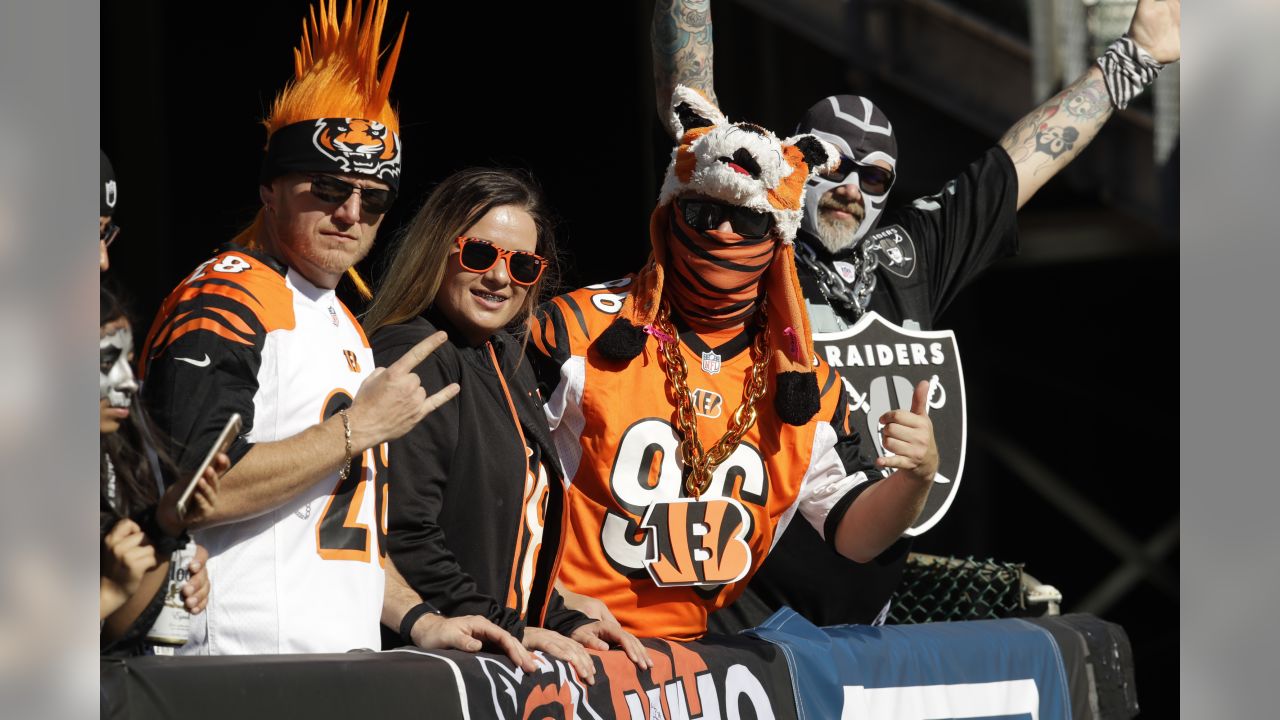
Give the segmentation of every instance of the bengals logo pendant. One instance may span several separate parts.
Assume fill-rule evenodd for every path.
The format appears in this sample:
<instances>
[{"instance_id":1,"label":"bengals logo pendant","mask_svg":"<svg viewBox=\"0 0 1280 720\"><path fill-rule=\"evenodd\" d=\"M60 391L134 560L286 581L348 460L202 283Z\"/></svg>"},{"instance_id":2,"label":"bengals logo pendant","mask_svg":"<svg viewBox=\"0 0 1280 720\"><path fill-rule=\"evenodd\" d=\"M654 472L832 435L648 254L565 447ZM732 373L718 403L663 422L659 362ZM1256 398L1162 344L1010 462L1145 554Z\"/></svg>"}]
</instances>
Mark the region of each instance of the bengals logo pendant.
<instances>
[{"instance_id":1,"label":"bengals logo pendant","mask_svg":"<svg viewBox=\"0 0 1280 720\"><path fill-rule=\"evenodd\" d=\"M751 548L745 540L749 519L746 509L734 498L693 499L682 498L666 502L655 503L648 508L640 524L648 530L644 564L653 581L660 586L702 586L713 587L736 582L745 577L752 564Z\"/></svg>"}]
</instances>

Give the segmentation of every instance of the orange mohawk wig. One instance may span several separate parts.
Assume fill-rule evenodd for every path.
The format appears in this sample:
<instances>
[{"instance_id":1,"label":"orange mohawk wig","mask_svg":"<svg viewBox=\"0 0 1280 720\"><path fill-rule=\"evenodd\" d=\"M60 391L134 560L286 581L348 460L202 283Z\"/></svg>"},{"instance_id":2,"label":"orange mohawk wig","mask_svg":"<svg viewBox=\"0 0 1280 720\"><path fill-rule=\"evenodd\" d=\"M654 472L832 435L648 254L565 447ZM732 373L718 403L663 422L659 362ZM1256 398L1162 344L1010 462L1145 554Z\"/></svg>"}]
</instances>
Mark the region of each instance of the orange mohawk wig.
<instances>
[{"instance_id":1,"label":"orange mohawk wig","mask_svg":"<svg viewBox=\"0 0 1280 720\"><path fill-rule=\"evenodd\" d=\"M348 0L340 18L336 0L318 0L303 23L302 39L294 52L295 77L276 97L269 116L263 121L268 133L267 150L259 181L265 185L281 175L294 172L351 173L370 176L389 184L393 196L399 185L402 153L397 115L388 98L403 41L407 16L379 74L379 51L378 44L386 17L387 0ZM264 224L261 210L253 225L237 239L250 247ZM372 297L367 285L352 266L347 273L364 299Z\"/></svg>"},{"instance_id":2,"label":"orange mohawk wig","mask_svg":"<svg viewBox=\"0 0 1280 720\"><path fill-rule=\"evenodd\" d=\"M269 137L285 125L327 117L357 117L381 122L394 133L399 133L398 118L389 101L389 93L404 38L405 24L391 49L382 73L378 74L378 40L382 33L388 0L371 0L366 12L364 0L348 0L341 21L338 16L336 0L319 0L318 7L312 7L309 18L303 20L303 33L299 47L294 50L294 80L276 97L269 117L264 121Z\"/></svg>"}]
</instances>

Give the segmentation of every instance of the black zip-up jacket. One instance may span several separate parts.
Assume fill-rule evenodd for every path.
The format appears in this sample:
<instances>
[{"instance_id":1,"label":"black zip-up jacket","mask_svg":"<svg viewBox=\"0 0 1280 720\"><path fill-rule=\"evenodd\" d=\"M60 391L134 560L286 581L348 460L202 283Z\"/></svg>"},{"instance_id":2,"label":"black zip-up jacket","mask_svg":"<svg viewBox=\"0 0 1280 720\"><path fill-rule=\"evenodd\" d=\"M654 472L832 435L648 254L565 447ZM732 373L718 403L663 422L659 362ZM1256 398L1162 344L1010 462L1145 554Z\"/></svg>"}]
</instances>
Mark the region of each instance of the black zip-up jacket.
<instances>
[{"instance_id":1,"label":"black zip-up jacket","mask_svg":"<svg viewBox=\"0 0 1280 720\"><path fill-rule=\"evenodd\" d=\"M566 635L593 620L564 606L554 586L567 519L564 482L533 375L519 341L507 332L499 332L483 345L472 347L439 314L428 312L427 316L379 329L370 340L378 367L386 367L439 328L448 331L450 340L415 369L429 394L457 381L460 395L426 417L402 438L389 443L389 496L387 500L387 549L401 575L426 601L447 616L481 615L521 639L526 624L551 629ZM544 525L539 549L535 530L540 521ZM540 466L545 472L545 493L538 482Z\"/></svg>"}]
</instances>

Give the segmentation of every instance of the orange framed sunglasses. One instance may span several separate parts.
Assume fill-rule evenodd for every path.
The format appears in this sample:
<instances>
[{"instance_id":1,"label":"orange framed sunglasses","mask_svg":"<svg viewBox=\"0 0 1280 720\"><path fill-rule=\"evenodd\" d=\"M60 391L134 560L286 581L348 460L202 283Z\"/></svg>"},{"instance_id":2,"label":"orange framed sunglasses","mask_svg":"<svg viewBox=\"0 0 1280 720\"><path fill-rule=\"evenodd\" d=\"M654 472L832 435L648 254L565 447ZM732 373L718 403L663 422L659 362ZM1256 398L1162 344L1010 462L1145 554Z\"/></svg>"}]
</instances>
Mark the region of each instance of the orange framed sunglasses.
<instances>
[{"instance_id":1,"label":"orange framed sunglasses","mask_svg":"<svg viewBox=\"0 0 1280 720\"><path fill-rule=\"evenodd\" d=\"M463 269L478 274L486 273L501 260L505 259L509 276L512 282L519 285L528 286L536 283L546 269L547 260L541 256L534 253L502 249L485 240L463 236L457 238L456 242L459 249L459 262Z\"/></svg>"}]
</instances>

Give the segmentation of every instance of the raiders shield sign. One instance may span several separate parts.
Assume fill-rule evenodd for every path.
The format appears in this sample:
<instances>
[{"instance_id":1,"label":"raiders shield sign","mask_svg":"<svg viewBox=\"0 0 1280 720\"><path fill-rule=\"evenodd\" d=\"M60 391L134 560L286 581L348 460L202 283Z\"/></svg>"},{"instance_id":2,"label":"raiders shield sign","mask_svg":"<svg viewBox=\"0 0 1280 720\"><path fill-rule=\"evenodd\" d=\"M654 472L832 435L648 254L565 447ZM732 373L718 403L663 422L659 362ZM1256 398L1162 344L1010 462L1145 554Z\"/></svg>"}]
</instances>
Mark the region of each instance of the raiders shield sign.
<instances>
[{"instance_id":1,"label":"raiders shield sign","mask_svg":"<svg viewBox=\"0 0 1280 720\"><path fill-rule=\"evenodd\" d=\"M931 383L928 403L939 455L939 469L922 513L906 534L914 536L925 532L941 519L949 507L959 486L964 465L967 425L963 374L954 332L908 330L888 322L875 312L868 312L851 328L838 332L814 334L815 350L840 373L849 397L850 424L859 434L866 448L873 449L878 456L889 454L883 447L878 418L889 410L910 408L915 385L923 379Z\"/></svg>"}]
</instances>

